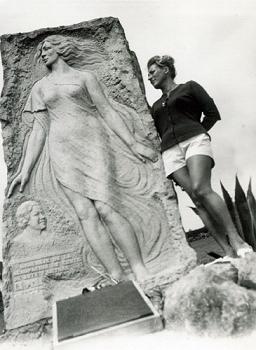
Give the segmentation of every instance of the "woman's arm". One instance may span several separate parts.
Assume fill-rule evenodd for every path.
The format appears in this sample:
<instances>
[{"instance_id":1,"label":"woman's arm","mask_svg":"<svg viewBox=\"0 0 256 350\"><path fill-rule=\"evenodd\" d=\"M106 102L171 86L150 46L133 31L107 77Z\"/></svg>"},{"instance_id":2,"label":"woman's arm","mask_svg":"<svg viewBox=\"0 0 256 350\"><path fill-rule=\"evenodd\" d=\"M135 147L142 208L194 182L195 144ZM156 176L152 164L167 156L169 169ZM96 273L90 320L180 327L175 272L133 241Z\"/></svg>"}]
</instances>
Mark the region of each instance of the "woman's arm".
<instances>
[{"instance_id":1,"label":"woman's arm","mask_svg":"<svg viewBox=\"0 0 256 350\"><path fill-rule=\"evenodd\" d=\"M91 72L86 74L86 86L92 100L101 116L102 116L112 130L130 147L136 142L133 135L122 120L119 115L113 108L108 101L95 75Z\"/></svg>"},{"instance_id":2,"label":"woman's arm","mask_svg":"<svg viewBox=\"0 0 256 350\"><path fill-rule=\"evenodd\" d=\"M202 125L206 130L206 131L210 130L215 123L219 120L221 119L219 112L213 100L201 85L193 81L191 81L191 85L193 93L202 110L204 114L204 117L201 123Z\"/></svg>"},{"instance_id":3,"label":"woman's arm","mask_svg":"<svg viewBox=\"0 0 256 350\"><path fill-rule=\"evenodd\" d=\"M91 72L87 72L85 81L86 87L90 96L98 111L107 123L111 129L118 137L122 139L124 143L128 146L137 157L144 161L144 158L139 155L141 155L154 161L156 160L156 153L152 150L144 145L137 142L134 136L123 121L115 110L110 104L103 91L95 75Z\"/></svg>"},{"instance_id":4,"label":"woman's arm","mask_svg":"<svg viewBox=\"0 0 256 350\"><path fill-rule=\"evenodd\" d=\"M39 122L35 118L34 122L31 134L30 134L25 153L24 163L23 164L20 171L16 175L13 180L8 190L7 197L11 196L15 187L20 183L20 192L22 192L25 186L29 179L32 170L41 153L45 140L46 134Z\"/></svg>"}]
</instances>

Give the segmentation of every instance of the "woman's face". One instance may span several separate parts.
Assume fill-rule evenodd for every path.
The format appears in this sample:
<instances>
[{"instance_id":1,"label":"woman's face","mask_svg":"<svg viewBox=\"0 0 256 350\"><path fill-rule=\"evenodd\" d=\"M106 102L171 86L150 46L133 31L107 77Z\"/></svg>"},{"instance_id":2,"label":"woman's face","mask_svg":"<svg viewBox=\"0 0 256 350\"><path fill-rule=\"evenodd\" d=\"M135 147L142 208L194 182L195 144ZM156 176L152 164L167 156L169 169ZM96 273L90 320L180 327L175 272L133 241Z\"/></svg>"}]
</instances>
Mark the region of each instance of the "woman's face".
<instances>
[{"instance_id":1,"label":"woman's face","mask_svg":"<svg viewBox=\"0 0 256 350\"><path fill-rule=\"evenodd\" d=\"M154 63L154 64L151 65L148 70L148 79L153 86L154 88L159 89L161 88L164 81L166 80L168 71L166 71L166 67L161 67Z\"/></svg>"},{"instance_id":2,"label":"woman's face","mask_svg":"<svg viewBox=\"0 0 256 350\"><path fill-rule=\"evenodd\" d=\"M39 206L35 205L32 208L30 215L30 220L29 218L28 226L36 230L42 230L46 228L46 220L44 215L42 212L42 211Z\"/></svg>"},{"instance_id":3,"label":"woman's face","mask_svg":"<svg viewBox=\"0 0 256 350\"><path fill-rule=\"evenodd\" d=\"M57 52L52 44L46 41L45 41L42 47L41 54L42 59L46 66L49 67L58 60L59 56Z\"/></svg>"}]
</instances>

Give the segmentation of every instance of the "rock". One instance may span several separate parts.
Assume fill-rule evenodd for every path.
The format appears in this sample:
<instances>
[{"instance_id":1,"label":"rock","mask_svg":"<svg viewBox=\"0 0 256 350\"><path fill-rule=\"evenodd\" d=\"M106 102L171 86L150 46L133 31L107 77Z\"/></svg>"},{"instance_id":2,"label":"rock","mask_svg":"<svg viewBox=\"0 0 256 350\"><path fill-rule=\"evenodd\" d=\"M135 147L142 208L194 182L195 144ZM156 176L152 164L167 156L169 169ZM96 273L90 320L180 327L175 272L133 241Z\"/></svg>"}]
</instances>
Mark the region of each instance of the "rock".
<instances>
[{"instance_id":1,"label":"rock","mask_svg":"<svg viewBox=\"0 0 256 350\"><path fill-rule=\"evenodd\" d=\"M224 281L232 281L235 283L239 282L238 281L238 272L237 268L232 264L234 263L225 262L223 263L217 263L213 264L205 265L206 271L208 271L212 274L214 282L218 283L222 283Z\"/></svg>"},{"instance_id":2,"label":"rock","mask_svg":"<svg viewBox=\"0 0 256 350\"><path fill-rule=\"evenodd\" d=\"M31 343L39 339L44 343L47 344L45 348L50 348L50 344L52 341L52 321L49 317L48 319L44 319L36 322L32 324L25 326L6 331L0 338L0 345L2 341L5 344L10 342L10 349L18 345L16 344L22 345L29 349L36 349L39 343L35 343L30 348Z\"/></svg>"},{"instance_id":3,"label":"rock","mask_svg":"<svg viewBox=\"0 0 256 350\"><path fill-rule=\"evenodd\" d=\"M242 286L252 289L256 290L256 253L251 253L246 255L243 259L234 259L233 265L237 268L238 272L238 283Z\"/></svg>"},{"instance_id":4,"label":"rock","mask_svg":"<svg viewBox=\"0 0 256 350\"><path fill-rule=\"evenodd\" d=\"M221 336L240 335L253 330L256 325L256 293L236 284L237 278L237 271L235 267L230 264L217 264L209 267L205 266L200 266L191 271L188 275L182 278L166 290L165 297L164 314L167 329L175 329L179 328L191 332L207 335Z\"/></svg>"}]
</instances>

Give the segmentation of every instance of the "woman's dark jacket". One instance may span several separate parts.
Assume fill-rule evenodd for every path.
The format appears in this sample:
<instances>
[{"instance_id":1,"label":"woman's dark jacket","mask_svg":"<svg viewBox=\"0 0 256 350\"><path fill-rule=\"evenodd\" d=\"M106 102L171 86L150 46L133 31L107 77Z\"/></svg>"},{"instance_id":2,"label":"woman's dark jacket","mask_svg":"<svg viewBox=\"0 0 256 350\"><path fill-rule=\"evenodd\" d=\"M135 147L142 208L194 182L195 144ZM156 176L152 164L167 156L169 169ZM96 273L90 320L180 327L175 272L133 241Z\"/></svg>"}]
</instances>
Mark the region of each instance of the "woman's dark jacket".
<instances>
[{"instance_id":1,"label":"woman's dark jacket","mask_svg":"<svg viewBox=\"0 0 256 350\"><path fill-rule=\"evenodd\" d=\"M162 97L153 104L151 112L158 132L162 140L161 145L161 151L164 151L178 143L186 140L201 133L205 133L220 119L220 115L216 106L213 100L203 88L197 83L193 81L189 81L185 83L178 85L169 95L163 94ZM202 113L204 116L202 119Z\"/></svg>"}]
</instances>

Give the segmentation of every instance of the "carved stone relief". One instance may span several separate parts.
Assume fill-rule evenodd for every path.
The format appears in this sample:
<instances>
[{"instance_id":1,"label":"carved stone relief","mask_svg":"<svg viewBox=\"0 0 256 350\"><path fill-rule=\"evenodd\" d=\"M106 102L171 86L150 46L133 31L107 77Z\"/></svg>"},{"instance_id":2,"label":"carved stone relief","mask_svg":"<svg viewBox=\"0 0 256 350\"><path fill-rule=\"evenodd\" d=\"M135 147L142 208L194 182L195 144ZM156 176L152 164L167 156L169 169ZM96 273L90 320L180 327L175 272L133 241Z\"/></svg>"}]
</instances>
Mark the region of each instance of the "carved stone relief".
<instances>
[{"instance_id":1,"label":"carved stone relief","mask_svg":"<svg viewBox=\"0 0 256 350\"><path fill-rule=\"evenodd\" d=\"M117 19L105 18L68 27L41 30L29 33L3 36L1 44L5 80L1 111L5 157L8 170L8 188L4 214L4 223L6 230L4 237L4 284L5 316L8 328L14 328L50 315L51 303L56 296L56 285L65 283L67 295L81 292L81 287L90 286L103 275L117 281L127 278L134 278L143 284L148 280L159 280L163 284L176 279L179 274L191 268L195 263L195 255L186 243L179 216L175 194L164 177L158 141L145 98L141 75L135 55L130 51L121 26ZM23 309L26 302L33 303L39 307Z\"/></svg>"}]
</instances>

